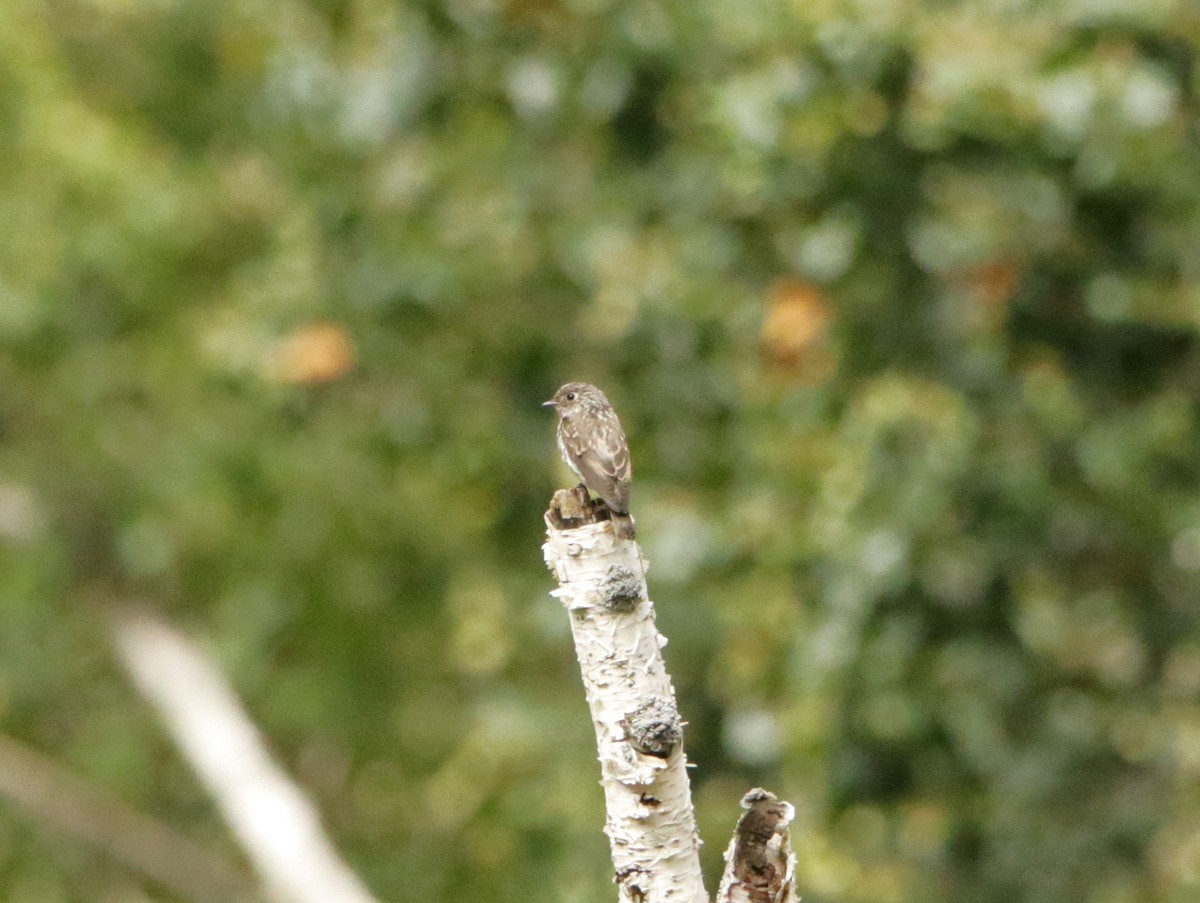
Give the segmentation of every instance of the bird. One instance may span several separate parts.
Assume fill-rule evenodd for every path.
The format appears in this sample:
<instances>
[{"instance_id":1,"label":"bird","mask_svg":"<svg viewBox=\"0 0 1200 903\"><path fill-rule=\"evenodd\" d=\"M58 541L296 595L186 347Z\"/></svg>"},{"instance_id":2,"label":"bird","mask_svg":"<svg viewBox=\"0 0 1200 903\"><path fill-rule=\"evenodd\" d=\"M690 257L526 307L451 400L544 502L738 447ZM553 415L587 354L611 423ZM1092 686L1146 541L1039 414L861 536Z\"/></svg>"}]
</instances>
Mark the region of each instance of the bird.
<instances>
[{"instance_id":1,"label":"bird","mask_svg":"<svg viewBox=\"0 0 1200 903\"><path fill-rule=\"evenodd\" d=\"M561 457L589 492L603 500L609 511L615 537L622 539L635 539L635 529L629 506L632 472L628 443L616 413L605 394L595 386L586 383L570 382L560 387L551 400L542 403L544 407L553 407L558 415L557 442Z\"/></svg>"}]
</instances>

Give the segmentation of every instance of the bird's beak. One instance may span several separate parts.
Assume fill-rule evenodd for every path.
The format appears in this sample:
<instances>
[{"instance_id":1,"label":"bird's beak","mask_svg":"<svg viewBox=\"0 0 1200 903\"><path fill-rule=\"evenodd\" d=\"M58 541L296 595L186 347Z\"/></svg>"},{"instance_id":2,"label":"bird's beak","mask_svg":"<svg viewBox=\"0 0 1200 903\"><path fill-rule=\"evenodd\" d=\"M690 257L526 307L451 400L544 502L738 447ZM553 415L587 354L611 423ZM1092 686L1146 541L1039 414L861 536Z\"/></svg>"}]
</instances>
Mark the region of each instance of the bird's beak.
<instances>
[{"instance_id":1,"label":"bird's beak","mask_svg":"<svg viewBox=\"0 0 1200 903\"><path fill-rule=\"evenodd\" d=\"M557 407L557 402L553 400L549 400L542 403L541 407Z\"/></svg>"}]
</instances>

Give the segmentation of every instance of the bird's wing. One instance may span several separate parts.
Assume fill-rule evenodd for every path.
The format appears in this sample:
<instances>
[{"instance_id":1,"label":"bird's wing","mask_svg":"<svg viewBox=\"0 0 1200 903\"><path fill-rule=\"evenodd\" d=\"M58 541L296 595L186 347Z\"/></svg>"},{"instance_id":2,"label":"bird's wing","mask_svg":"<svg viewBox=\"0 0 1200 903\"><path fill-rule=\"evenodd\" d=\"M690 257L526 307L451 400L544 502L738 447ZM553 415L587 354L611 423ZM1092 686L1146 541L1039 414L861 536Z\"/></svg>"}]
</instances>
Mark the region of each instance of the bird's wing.
<instances>
[{"instance_id":1,"label":"bird's wing","mask_svg":"<svg viewBox=\"0 0 1200 903\"><path fill-rule=\"evenodd\" d=\"M593 444L590 449L575 429L569 428L564 431L564 438L572 460L586 486L594 493L602 498L612 510L622 513L629 512L630 486L632 473L628 447L623 433L619 425L605 424L607 428L598 430L593 436Z\"/></svg>"}]
</instances>

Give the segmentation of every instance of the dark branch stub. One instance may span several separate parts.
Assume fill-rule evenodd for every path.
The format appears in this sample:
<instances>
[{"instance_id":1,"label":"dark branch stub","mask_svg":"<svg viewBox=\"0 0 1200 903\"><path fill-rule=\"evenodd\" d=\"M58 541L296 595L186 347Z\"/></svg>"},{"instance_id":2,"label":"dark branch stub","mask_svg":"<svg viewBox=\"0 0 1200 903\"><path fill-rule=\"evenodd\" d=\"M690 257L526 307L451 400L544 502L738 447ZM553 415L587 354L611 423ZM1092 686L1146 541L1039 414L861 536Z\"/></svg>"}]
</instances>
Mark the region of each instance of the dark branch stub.
<instances>
[{"instance_id":1,"label":"dark branch stub","mask_svg":"<svg viewBox=\"0 0 1200 903\"><path fill-rule=\"evenodd\" d=\"M741 806L747 810L739 820L734 834L733 865L735 878L750 895L751 900L773 901L781 899L784 883L787 879L787 859L781 852L777 834L786 838L787 827L795 813L793 807L770 792L756 787L743 796Z\"/></svg>"},{"instance_id":2,"label":"dark branch stub","mask_svg":"<svg viewBox=\"0 0 1200 903\"><path fill-rule=\"evenodd\" d=\"M605 606L614 611L632 611L642 597L641 582L638 576L629 568L619 565L612 565L608 569L599 589L600 596Z\"/></svg>"},{"instance_id":3,"label":"dark branch stub","mask_svg":"<svg viewBox=\"0 0 1200 903\"><path fill-rule=\"evenodd\" d=\"M631 743L642 754L667 759L682 740L682 723L673 699L660 696L651 696L644 700L626 719L626 728Z\"/></svg>"}]
</instances>

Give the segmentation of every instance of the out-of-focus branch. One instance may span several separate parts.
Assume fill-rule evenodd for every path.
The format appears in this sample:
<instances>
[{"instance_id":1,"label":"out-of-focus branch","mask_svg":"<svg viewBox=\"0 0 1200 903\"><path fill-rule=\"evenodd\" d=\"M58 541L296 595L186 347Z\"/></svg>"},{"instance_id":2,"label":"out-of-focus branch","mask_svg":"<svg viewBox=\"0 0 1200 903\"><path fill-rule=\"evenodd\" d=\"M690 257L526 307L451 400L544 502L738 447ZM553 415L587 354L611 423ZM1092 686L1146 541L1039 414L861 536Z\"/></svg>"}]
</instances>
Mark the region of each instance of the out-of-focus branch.
<instances>
[{"instance_id":1,"label":"out-of-focus branch","mask_svg":"<svg viewBox=\"0 0 1200 903\"><path fill-rule=\"evenodd\" d=\"M180 897L202 903L229 903L255 897L253 882L234 863L161 822L129 806L109 792L79 776L10 737L0 736L0 794L37 820L91 844Z\"/></svg>"},{"instance_id":2,"label":"out-of-focus branch","mask_svg":"<svg viewBox=\"0 0 1200 903\"><path fill-rule=\"evenodd\" d=\"M118 619L115 629L116 646L138 689L156 708L173 739L215 801L261 877L268 895L279 903L374 903L372 895L340 858L323 831L314 807L268 754L262 738L218 669L180 632L141 613Z\"/></svg>"},{"instance_id":3,"label":"out-of-focus branch","mask_svg":"<svg viewBox=\"0 0 1200 903\"><path fill-rule=\"evenodd\" d=\"M567 609L596 734L607 813L607 827L621 903L707 903L698 856L699 845L674 691L660 651L665 640L656 631L653 605L647 596L645 566L635 542L616 540L608 520L600 519L579 492L563 490L557 493L546 519L548 529L544 557L560 586L554 593Z\"/></svg>"}]
</instances>

